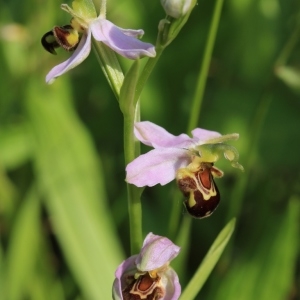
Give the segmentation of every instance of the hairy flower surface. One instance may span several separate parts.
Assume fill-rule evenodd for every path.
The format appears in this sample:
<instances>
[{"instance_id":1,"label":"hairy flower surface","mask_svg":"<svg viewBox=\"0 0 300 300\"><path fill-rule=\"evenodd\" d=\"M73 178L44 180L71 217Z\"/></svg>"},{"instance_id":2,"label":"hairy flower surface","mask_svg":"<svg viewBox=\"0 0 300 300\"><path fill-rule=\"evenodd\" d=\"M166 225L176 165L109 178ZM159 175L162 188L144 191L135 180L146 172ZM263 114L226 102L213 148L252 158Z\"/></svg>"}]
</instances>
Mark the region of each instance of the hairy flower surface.
<instances>
[{"instance_id":1,"label":"hairy flower surface","mask_svg":"<svg viewBox=\"0 0 300 300\"><path fill-rule=\"evenodd\" d=\"M174 244L167 238L149 233L145 239L140 253L132 256L127 259L120 264L115 273L116 278L113 284L113 300L120 300L122 299L127 300L135 299L176 300L179 298L181 291L181 287L176 272L169 266L169 262L177 256L180 250L180 248Z\"/></svg>"},{"instance_id":2,"label":"hairy flower surface","mask_svg":"<svg viewBox=\"0 0 300 300\"><path fill-rule=\"evenodd\" d=\"M151 44L140 41L138 38L144 34L144 30L139 30L123 29L106 20L105 16L105 12L97 17L96 11L92 0L75 0L72 4L72 8L65 4L61 4L61 8L71 14L73 18L70 25L59 27L54 27L53 31L45 34L42 39L42 43L46 50L53 53L55 47L61 46L67 50L75 50L71 57L64 62L56 66L46 75L46 83L52 83L56 77L60 76L81 63L89 55L91 48L91 43L92 35L95 40L103 43L122 56L134 60L145 56L152 57L156 56L155 47ZM54 36L54 41L51 40L51 35Z\"/></svg>"}]
</instances>

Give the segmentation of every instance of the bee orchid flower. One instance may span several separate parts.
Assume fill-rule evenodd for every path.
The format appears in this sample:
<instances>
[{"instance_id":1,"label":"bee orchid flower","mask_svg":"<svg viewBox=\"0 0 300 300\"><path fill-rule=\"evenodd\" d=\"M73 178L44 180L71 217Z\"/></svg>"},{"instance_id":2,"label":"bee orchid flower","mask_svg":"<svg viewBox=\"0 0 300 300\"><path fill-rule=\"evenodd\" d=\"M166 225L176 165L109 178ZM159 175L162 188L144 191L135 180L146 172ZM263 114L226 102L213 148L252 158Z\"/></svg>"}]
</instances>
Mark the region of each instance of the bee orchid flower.
<instances>
[{"instance_id":1,"label":"bee orchid flower","mask_svg":"<svg viewBox=\"0 0 300 300\"><path fill-rule=\"evenodd\" d=\"M189 213L196 218L201 218L209 216L219 204L220 198L219 192L212 177L223 177L223 172L214 166L215 162L222 156L231 162L232 166L243 170L243 168L238 162L239 155L237 150L232 146L227 144L226 141L238 139L239 135L235 133L234 134L222 135L218 132L197 128L192 131L192 138L185 134L174 136L158 125L146 121L135 123L134 133L137 139L146 145L153 147L154 149L145 154L141 155L127 165L126 170L126 181L139 187L148 186L153 186L158 184L165 185L176 178L177 183L180 189L186 198L185 205Z\"/></svg>"},{"instance_id":2,"label":"bee orchid flower","mask_svg":"<svg viewBox=\"0 0 300 300\"><path fill-rule=\"evenodd\" d=\"M46 33L42 38L42 44L46 50L51 53L55 54L54 48L61 47L68 51L75 50L71 57L64 62L54 67L46 76L46 83L52 83L57 78L84 61L89 54L91 49L91 42L92 36L95 40L103 43L122 56L134 60L145 56L152 57L156 56L155 47L151 44L143 42L138 39L145 34L143 30L122 29L106 19L105 14L105 0L102 1L101 14L97 17L96 10L92 0L74 0L71 8L66 4L62 4L61 8L69 13L72 17L71 24L60 27L56 26L52 31Z\"/></svg>"},{"instance_id":3,"label":"bee orchid flower","mask_svg":"<svg viewBox=\"0 0 300 300\"><path fill-rule=\"evenodd\" d=\"M181 288L177 274L169 265L170 261L176 257L179 254L180 248L174 244L167 238L149 233L145 239L141 250L139 254L131 256L120 264L115 273L115 280L113 284L113 300L145 299L176 300L179 298L181 292Z\"/></svg>"}]
</instances>

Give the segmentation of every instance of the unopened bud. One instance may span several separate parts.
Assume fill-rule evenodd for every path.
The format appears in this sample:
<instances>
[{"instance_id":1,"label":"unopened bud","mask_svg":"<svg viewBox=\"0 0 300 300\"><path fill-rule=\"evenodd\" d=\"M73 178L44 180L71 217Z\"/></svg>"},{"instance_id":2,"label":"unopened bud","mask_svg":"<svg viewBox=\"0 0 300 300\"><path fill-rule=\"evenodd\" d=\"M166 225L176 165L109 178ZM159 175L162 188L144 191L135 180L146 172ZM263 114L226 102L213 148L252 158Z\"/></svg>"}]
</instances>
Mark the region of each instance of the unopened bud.
<instances>
[{"instance_id":1,"label":"unopened bud","mask_svg":"<svg viewBox=\"0 0 300 300\"><path fill-rule=\"evenodd\" d=\"M195 0L161 0L161 3L166 13L170 16L177 19L185 15L195 4Z\"/></svg>"}]
</instances>

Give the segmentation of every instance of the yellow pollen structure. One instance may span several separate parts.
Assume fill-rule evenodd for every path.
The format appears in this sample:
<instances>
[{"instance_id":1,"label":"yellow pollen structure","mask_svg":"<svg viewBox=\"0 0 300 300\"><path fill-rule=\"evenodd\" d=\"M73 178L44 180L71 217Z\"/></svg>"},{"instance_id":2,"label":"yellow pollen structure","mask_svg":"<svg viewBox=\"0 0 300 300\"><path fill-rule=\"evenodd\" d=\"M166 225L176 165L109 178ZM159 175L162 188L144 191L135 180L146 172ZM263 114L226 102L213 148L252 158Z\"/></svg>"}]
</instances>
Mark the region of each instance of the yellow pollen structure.
<instances>
[{"instance_id":1,"label":"yellow pollen structure","mask_svg":"<svg viewBox=\"0 0 300 300\"><path fill-rule=\"evenodd\" d=\"M78 43L79 39L79 35L77 30L71 30L69 35L66 38L67 42L71 45L76 45Z\"/></svg>"},{"instance_id":2,"label":"yellow pollen structure","mask_svg":"<svg viewBox=\"0 0 300 300\"><path fill-rule=\"evenodd\" d=\"M80 33L84 32L85 28L74 18L72 18L71 22L70 22L72 27L78 32L82 32Z\"/></svg>"},{"instance_id":3,"label":"yellow pollen structure","mask_svg":"<svg viewBox=\"0 0 300 300\"><path fill-rule=\"evenodd\" d=\"M153 278L157 278L157 270L152 270L154 271L150 271L148 272L150 277Z\"/></svg>"}]
</instances>

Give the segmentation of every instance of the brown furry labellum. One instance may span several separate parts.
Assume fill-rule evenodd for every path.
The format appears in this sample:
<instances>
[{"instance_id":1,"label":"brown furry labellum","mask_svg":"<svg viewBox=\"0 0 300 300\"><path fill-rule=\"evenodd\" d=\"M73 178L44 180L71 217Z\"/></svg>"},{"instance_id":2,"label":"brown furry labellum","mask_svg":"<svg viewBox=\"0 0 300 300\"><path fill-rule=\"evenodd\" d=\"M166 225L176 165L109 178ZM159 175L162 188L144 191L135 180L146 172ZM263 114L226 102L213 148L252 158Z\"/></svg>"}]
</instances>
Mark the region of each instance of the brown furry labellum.
<instances>
[{"instance_id":1,"label":"brown furry labellum","mask_svg":"<svg viewBox=\"0 0 300 300\"><path fill-rule=\"evenodd\" d=\"M55 26L52 30L43 35L41 42L45 50L46 50L52 54L57 54L55 50L55 48L57 48L61 47L67 51L71 51L75 50L79 42L79 36L77 31L70 25L60 26Z\"/></svg>"},{"instance_id":2,"label":"brown furry labellum","mask_svg":"<svg viewBox=\"0 0 300 300\"><path fill-rule=\"evenodd\" d=\"M158 275L156 278L152 278L147 271L145 274L141 275L136 279L132 276L128 276L126 282L127 280L128 284L124 290L122 291L123 297L124 300L138 300L142 299L151 300L157 300L162 299L164 295L164 291L160 285L160 278Z\"/></svg>"},{"instance_id":3,"label":"brown furry labellum","mask_svg":"<svg viewBox=\"0 0 300 300\"><path fill-rule=\"evenodd\" d=\"M180 169L177 172L176 179L177 177L177 183L180 189L186 198L184 203L188 212L192 216L196 218L204 218L210 216L215 210L219 204L220 200L220 194L218 189L212 177L222 177L223 173L218 169L214 167L212 163L200 163L198 170L191 170L189 167Z\"/></svg>"}]
</instances>

